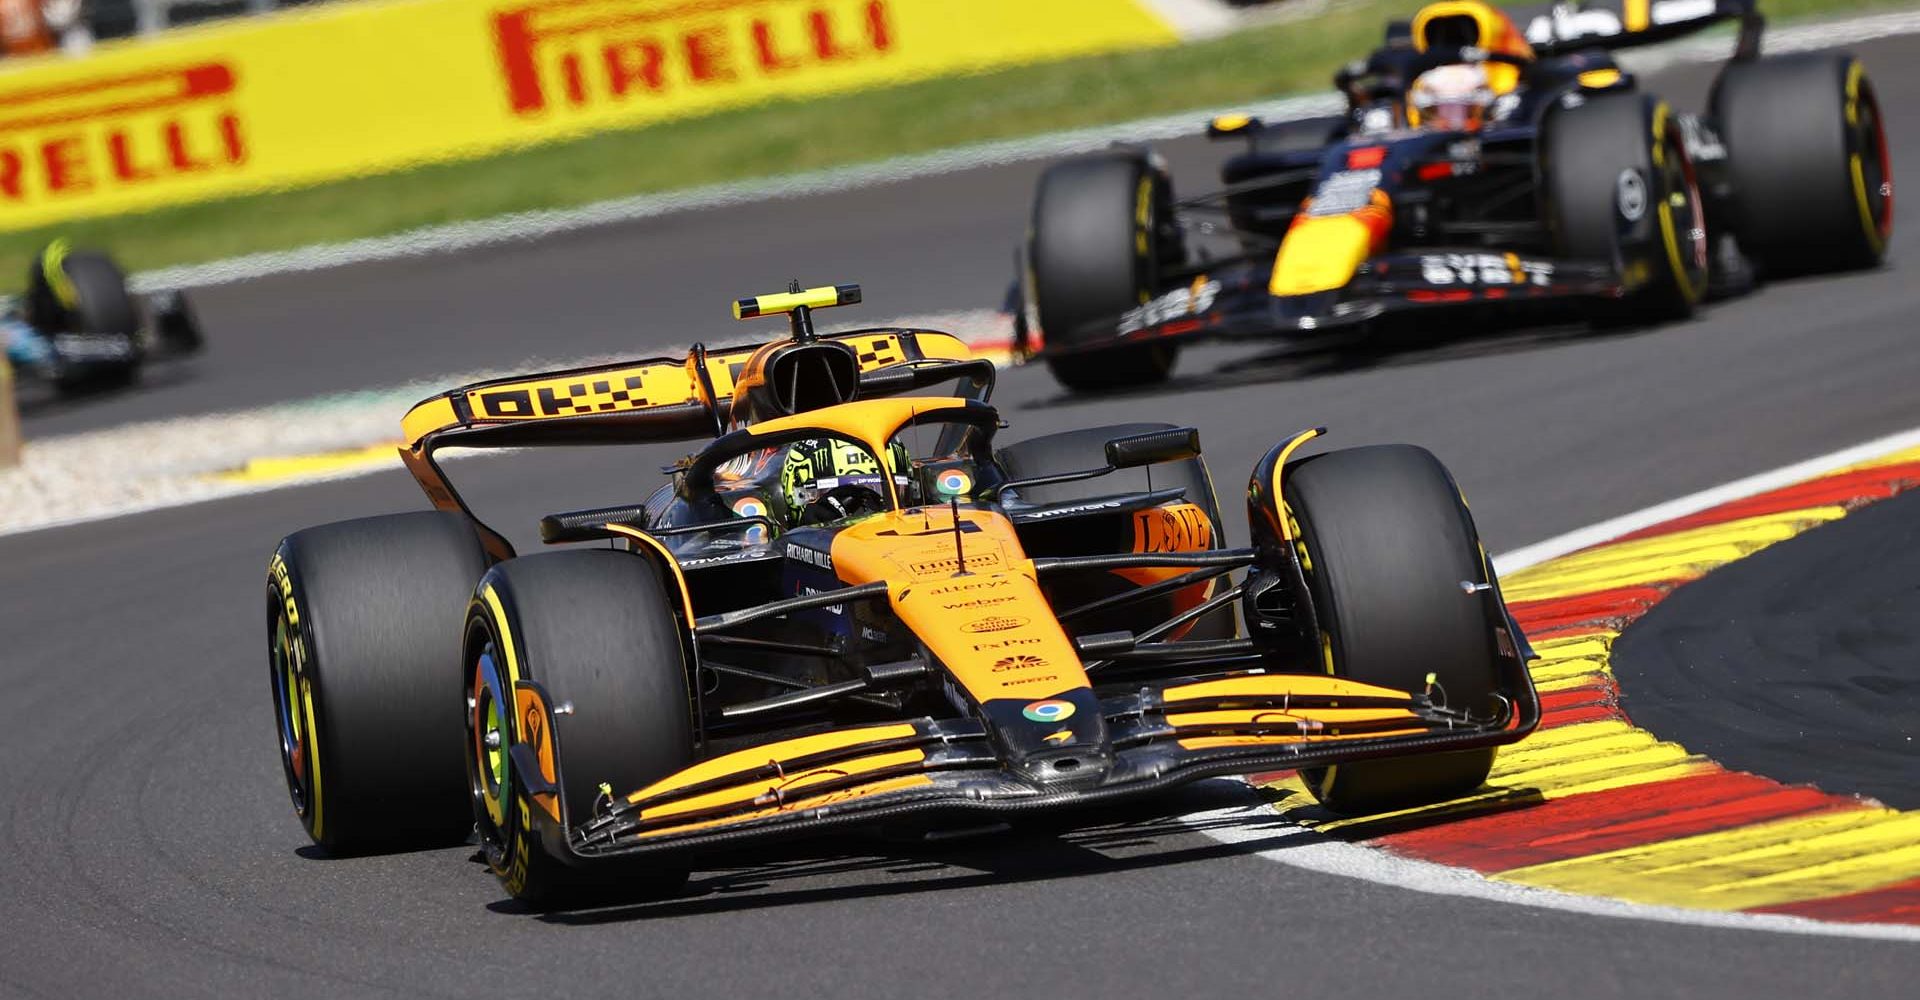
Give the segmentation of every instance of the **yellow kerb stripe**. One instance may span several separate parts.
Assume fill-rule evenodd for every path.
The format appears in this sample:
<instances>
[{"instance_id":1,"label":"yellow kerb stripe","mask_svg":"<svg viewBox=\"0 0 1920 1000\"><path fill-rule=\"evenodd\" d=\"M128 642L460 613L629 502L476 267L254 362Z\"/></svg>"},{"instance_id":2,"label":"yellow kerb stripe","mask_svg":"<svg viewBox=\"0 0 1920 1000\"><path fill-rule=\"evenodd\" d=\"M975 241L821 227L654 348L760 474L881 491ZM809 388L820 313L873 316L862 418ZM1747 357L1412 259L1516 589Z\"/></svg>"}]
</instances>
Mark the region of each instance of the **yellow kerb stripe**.
<instances>
[{"instance_id":1,"label":"yellow kerb stripe","mask_svg":"<svg viewBox=\"0 0 1920 1000\"><path fill-rule=\"evenodd\" d=\"M1570 596L1641 584L1695 579L1709 570L1796 535L1814 525L1843 517L1845 508L1828 506L1754 517L1670 533L1581 552L1515 573L1502 579L1503 594L1510 603Z\"/></svg>"},{"instance_id":2,"label":"yellow kerb stripe","mask_svg":"<svg viewBox=\"0 0 1920 1000\"><path fill-rule=\"evenodd\" d=\"M1775 821L1497 873L1496 878L1533 886L1609 896L1643 902L1725 910L1746 909L1858 892L1910 878L1920 863L1920 816L1862 803L1857 807Z\"/></svg>"}]
</instances>

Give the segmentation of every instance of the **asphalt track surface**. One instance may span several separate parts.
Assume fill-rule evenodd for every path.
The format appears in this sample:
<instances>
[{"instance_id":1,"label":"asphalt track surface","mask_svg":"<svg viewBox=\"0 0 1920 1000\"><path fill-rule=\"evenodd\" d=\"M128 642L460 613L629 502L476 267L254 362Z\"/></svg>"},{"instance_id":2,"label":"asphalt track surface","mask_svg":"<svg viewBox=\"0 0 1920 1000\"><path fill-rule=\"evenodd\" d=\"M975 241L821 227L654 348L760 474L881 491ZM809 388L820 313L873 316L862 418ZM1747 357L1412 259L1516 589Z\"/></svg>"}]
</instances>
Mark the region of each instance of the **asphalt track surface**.
<instances>
[{"instance_id":1,"label":"asphalt track surface","mask_svg":"<svg viewBox=\"0 0 1920 1000\"><path fill-rule=\"evenodd\" d=\"M1804 533L1680 588L1620 635L1611 658L1628 714L1640 725L1732 767L1788 781L1867 793L1898 809L1920 808L1920 618L1920 496L1909 492Z\"/></svg>"},{"instance_id":2,"label":"asphalt track surface","mask_svg":"<svg viewBox=\"0 0 1920 1000\"><path fill-rule=\"evenodd\" d=\"M1295 990L1368 996L1544 992L1563 997L1910 996L1920 968L1915 946L1606 919L1413 893L1269 863L1152 816L1113 817L1105 827L911 847L847 840L698 873L682 900L541 918L516 911L464 849L331 861L308 850L281 787L261 652L263 562L280 535L313 522L422 505L402 474L386 474L0 539L0 678L7 696L0 748L0 991L29 995L310 996L436 995L1055 996L1271 995ZM1331 424L1336 446L1404 439L1431 447L1453 467L1495 552L1744 475L1920 424L1920 354L1912 345L1920 226L1902 224L1889 270L1778 286L1680 325L1620 336L1517 334L1335 371L1315 360L1246 364L1248 349L1192 351L1167 389L1119 399L1067 399L1036 369L1008 374L999 397L1018 436L1156 416L1201 427L1235 538L1245 531L1237 487L1259 451L1296 426ZM248 282L203 297L214 352L153 392L31 414L33 434L250 404L458 369L730 337L723 303L789 278L865 282L875 316L996 304L1036 167L1020 165L852 194L659 220L464 256ZM489 458L456 466L455 478L521 540L540 511L630 497L676 448ZM1891 115L1899 184L1920 181L1920 40L1861 45ZM1697 107L1706 72L1665 75L1665 91ZM1181 177L1203 184L1206 149L1177 147ZM1205 790L1168 804L1175 811L1215 802Z\"/></svg>"}]
</instances>

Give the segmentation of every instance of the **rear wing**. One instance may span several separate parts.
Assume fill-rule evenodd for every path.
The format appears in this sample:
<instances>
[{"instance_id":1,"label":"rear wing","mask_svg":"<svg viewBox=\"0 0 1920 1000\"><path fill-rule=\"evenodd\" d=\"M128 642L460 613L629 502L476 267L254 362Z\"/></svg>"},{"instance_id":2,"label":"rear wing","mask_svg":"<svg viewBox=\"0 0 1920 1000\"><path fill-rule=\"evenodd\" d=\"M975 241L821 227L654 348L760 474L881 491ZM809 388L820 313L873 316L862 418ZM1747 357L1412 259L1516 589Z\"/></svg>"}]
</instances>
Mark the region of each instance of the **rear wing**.
<instances>
[{"instance_id":1,"label":"rear wing","mask_svg":"<svg viewBox=\"0 0 1920 1000\"><path fill-rule=\"evenodd\" d=\"M715 436L714 411L709 409L695 359L702 356L715 408L723 419L728 412L736 379L761 343L696 351L679 358L657 358L526 375L468 384L431 397L413 406L402 420L404 448L418 451L432 438L466 447L513 447L538 444L642 443L697 439ZM874 328L821 335L821 339L846 343L854 348L862 374L923 362L971 360L968 347L950 334L914 329Z\"/></svg>"},{"instance_id":2,"label":"rear wing","mask_svg":"<svg viewBox=\"0 0 1920 1000\"><path fill-rule=\"evenodd\" d=\"M1764 22L1755 0L1574 0L1561 3L1513 7L1510 14L1538 55L1553 55L1591 48L1620 49L1672 40L1730 19L1742 22L1735 58L1750 58L1758 54L1759 38Z\"/></svg>"},{"instance_id":3,"label":"rear wing","mask_svg":"<svg viewBox=\"0 0 1920 1000\"><path fill-rule=\"evenodd\" d=\"M729 414L736 380L763 343L708 350L698 345L683 358L663 357L489 380L455 388L420 401L403 416L401 458L436 508L466 515L496 558L508 558L513 551L506 539L476 519L433 458L439 447L504 448L538 445L641 444L713 438ZM901 328L871 328L819 335L854 348L864 390L872 380L876 395L915 389L915 370L925 377L977 366L973 379L980 394L991 390L992 362L975 359L966 344L948 333Z\"/></svg>"}]
</instances>

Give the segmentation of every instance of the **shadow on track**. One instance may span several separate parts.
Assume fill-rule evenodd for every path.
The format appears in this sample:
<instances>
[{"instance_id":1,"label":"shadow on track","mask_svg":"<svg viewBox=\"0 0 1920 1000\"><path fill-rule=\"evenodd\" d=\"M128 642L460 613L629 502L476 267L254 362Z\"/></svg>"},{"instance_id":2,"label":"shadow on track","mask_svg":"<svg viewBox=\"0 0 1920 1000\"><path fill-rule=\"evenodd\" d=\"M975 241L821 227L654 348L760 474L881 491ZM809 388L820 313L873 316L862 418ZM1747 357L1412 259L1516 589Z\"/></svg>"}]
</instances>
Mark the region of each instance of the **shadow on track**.
<instances>
[{"instance_id":1,"label":"shadow on track","mask_svg":"<svg viewBox=\"0 0 1920 1000\"><path fill-rule=\"evenodd\" d=\"M1180 375L1154 385L1090 395L1063 392L1024 404L1019 409L1038 410L1102 399L1152 398L1266 383L1283 383L1338 375L1550 350L1576 344L1630 340L1647 336L1670 335L1686 326L1686 322L1633 327L1594 329L1564 316L1548 322L1511 319L1477 321L1453 320L1447 326L1418 329L1407 326L1381 330L1360 339L1330 345L1296 346L1278 342L1263 351L1258 341L1224 342L1212 346L1255 348L1256 354L1239 354L1215 364L1211 372Z\"/></svg>"},{"instance_id":2,"label":"shadow on track","mask_svg":"<svg viewBox=\"0 0 1920 1000\"><path fill-rule=\"evenodd\" d=\"M190 358L148 365L134 382L126 385L81 388L62 391L50 383L16 381L17 407L23 422L80 410L142 392L189 384L196 379Z\"/></svg>"}]
</instances>

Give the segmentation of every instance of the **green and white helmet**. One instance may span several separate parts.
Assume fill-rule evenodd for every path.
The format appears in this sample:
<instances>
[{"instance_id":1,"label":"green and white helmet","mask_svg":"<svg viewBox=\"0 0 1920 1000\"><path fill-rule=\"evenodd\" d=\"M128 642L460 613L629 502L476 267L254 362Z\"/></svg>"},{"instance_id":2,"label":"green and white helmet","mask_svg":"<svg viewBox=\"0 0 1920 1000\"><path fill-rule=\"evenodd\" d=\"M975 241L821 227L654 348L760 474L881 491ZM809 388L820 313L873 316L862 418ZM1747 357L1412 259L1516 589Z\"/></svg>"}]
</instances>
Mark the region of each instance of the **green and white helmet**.
<instances>
[{"instance_id":1,"label":"green and white helmet","mask_svg":"<svg viewBox=\"0 0 1920 1000\"><path fill-rule=\"evenodd\" d=\"M787 450L781 474L781 491L790 523L800 523L806 508L834 489L844 486L865 487L884 500L887 495L886 477L910 466L910 459L903 447L895 443L889 450L887 468L883 470L879 461L861 445L843 439L821 438L796 442Z\"/></svg>"}]
</instances>

